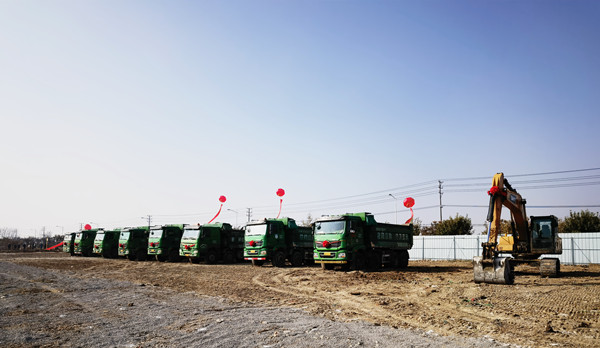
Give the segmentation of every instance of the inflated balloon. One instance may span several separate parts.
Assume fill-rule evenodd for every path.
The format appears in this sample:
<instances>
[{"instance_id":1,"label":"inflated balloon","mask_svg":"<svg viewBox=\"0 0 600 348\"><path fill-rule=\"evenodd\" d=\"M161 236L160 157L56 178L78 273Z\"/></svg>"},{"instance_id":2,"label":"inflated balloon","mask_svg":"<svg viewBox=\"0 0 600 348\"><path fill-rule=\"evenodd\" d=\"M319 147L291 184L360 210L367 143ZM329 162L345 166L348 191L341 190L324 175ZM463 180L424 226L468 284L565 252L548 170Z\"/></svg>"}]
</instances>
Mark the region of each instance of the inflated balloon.
<instances>
[{"instance_id":1,"label":"inflated balloon","mask_svg":"<svg viewBox=\"0 0 600 348\"><path fill-rule=\"evenodd\" d=\"M277 196L281 197L280 198L280 207L279 212L276 218L279 218L281 212L282 206L282 198L285 194L285 193L284 189L280 188L276 191Z\"/></svg>"},{"instance_id":2,"label":"inflated balloon","mask_svg":"<svg viewBox=\"0 0 600 348\"><path fill-rule=\"evenodd\" d=\"M92 226L90 224L86 224L84 227L85 230L91 230Z\"/></svg>"},{"instance_id":3,"label":"inflated balloon","mask_svg":"<svg viewBox=\"0 0 600 348\"><path fill-rule=\"evenodd\" d=\"M404 223L407 224L408 224L413 220L414 214L412 207L413 207L415 202L413 198L411 197L407 197L404 201L403 203L405 207L409 208L411 212L411 217Z\"/></svg>"},{"instance_id":4,"label":"inflated balloon","mask_svg":"<svg viewBox=\"0 0 600 348\"><path fill-rule=\"evenodd\" d=\"M222 209L223 204L226 200L226 197L222 195L222 196L219 197L219 200L221 203L220 207L216 215L208 222L209 224L215 220L219 215Z\"/></svg>"}]
</instances>

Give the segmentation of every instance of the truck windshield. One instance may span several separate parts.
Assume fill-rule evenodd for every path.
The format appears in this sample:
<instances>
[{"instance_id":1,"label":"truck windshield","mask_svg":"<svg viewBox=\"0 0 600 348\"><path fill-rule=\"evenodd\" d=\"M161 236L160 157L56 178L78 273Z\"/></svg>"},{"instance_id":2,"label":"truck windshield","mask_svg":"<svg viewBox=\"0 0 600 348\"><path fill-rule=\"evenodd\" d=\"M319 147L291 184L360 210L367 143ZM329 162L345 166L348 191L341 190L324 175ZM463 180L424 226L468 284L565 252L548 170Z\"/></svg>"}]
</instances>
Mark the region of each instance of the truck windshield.
<instances>
[{"instance_id":1,"label":"truck windshield","mask_svg":"<svg viewBox=\"0 0 600 348\"><path fill-rule=\"evenodd\" d=\"M81 240L82 238L82 233L77 233L75 237L75 240Z\"/></svg>"},{"instance_id":2,"label":"truck windshield","mask_svg":"<svg viewBox=\"0 0 600 348\"><path fill-rule=\"evenodd\" d=\"M198 239L199 231L199 229L185 229L182 238L182 240L190 240L194 241Z\"/></svg>"},{"instance_id":3,"label":"truck windshield","mask_svg":"<svg viewBox=\"0 0 600 348\"><path fill-rule=\"evenodd\" d=\"M247 225L245 234L248 235L265 235L267 230L267 224L261 224L259 225Z\"/></svg>"},{"instance_id":4,"label":"truck windshield","mask_svg":"<svg viewBox=\"0 0 600 348\"><path fill-rule=\"evenodd\" d=\"M130 235L130 232L128 231L126 232L121 232L120 236L120 240L128 240Z\"/></svg>"},{"instance_id":5,"label":"truck windshield","mask_svg":"<svg viewBox=\"0 0 600 348\"><path fill-rule=\"evenodd\" d=\"M324 222L319 222L315 223L315 234L340 234L344 232L345 228L345 221L328 221Z\"/></svg>"},{"instance_id":6,"label":"truck windshield","mask_svg":"<svg viewBox=\"0 0 600 348\"><path fill-rule=\"evenodd\" d=\"M157 229L159 230L151 230L150 233L149 237L152 238L161 238L163 233L162 229Z\"/></svg>"},{"instance_id":7,"label":"truck windshield","mask_svg":"<svg viewBox=\"0 0 600 348\"><path fill-rule=\"evenodd\" d=\"M105 234L102 232L98 232L100 233L97 233L94 240L97 241L103 241Z\"/></svg>"}]
</instances>

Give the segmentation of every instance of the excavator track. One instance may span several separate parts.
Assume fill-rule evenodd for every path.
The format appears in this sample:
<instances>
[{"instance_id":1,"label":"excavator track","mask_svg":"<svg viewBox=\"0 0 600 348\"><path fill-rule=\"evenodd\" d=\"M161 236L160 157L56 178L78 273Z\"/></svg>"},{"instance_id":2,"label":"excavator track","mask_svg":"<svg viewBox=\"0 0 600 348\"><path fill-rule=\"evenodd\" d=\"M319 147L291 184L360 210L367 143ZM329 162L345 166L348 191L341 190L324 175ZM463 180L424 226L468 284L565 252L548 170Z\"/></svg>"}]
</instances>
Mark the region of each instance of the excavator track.
<instances>
[{"instance_id":1,"label":"excavator track","mask_svg":"<svg viewBox=\"0 0 600 348\"><path fill-rule=\"evenodd\" d=\"M554 277L558 277L560 274L560 260L557 258L544 258L540 260L540 276Z\"/></svg>"}]
</instances>

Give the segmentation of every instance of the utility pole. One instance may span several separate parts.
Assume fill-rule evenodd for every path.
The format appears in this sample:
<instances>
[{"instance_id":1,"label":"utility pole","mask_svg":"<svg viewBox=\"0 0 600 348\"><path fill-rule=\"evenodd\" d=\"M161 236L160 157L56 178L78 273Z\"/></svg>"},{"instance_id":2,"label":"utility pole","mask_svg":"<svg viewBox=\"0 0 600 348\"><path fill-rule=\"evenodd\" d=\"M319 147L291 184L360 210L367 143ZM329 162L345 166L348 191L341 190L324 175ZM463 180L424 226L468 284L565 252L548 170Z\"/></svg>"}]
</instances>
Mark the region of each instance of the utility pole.
<instances>
[{"instance_id":1,"label":"utility pole","mask_svg":"<svg viewBox=\"0 0 600 348\"><path fill-rule=\"evenodd\" d=\"M252 208L247 208L247 222L250 222L251 217L252 213Z\"/></svg>"},{"instance_id":2,"label":"utility pole","mask_svg":"<svg viewBox=\"0 0 600 348\"><path fill-rule=\"evenodd\" d=\"M147 219L148 223L148 228L150 229L152 221L152 215L148 215L145 217L140 217L143 219Z\"/></svg>"},{"instance_id":3,"label":"utility pole","mask_svg":"<svg viewBox=\"0 0 600 348\"><path fill-rule=\"evenodd\" d=\"M397 204L398 200L394 195L390 193L389 196L391 196L395 201L395 222L397 225L398 221L397 219L398 215L398 211Z\"/></svg>"},{"instance_id":4,"label":"utility pole","mask_svg":"<svg viewBox=\"0 0 600 348\"><path fill-rule=\"evenodd\" d=\"M439 200L440 218L440 223L442 220L442 207L443 209L442 200L442 185L443 181L439 180L438 179L439 196Z\"/></svg>"}]
</instances>

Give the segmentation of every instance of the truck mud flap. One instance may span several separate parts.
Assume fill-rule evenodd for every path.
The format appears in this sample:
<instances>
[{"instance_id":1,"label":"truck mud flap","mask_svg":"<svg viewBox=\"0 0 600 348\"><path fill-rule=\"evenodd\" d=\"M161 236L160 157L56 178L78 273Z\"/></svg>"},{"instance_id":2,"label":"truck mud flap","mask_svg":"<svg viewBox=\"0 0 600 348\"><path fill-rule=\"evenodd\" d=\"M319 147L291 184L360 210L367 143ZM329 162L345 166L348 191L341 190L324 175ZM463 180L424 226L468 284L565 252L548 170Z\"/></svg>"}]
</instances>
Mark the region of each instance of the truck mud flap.
<instances>
[{"instance_id":1,"label":"truck mud flap","mask_svg":"<svg viewBox=\"0 0 600 348\"><path fill-rule=\"evenodd\" d=\"M482 283L505 284L509 285L514 283L514 272L510 257L500 258L495 258L491 260L485 260L481 257L473 257L473 263L474 279L475 283Z\"/></svg>"}]
</instances>

